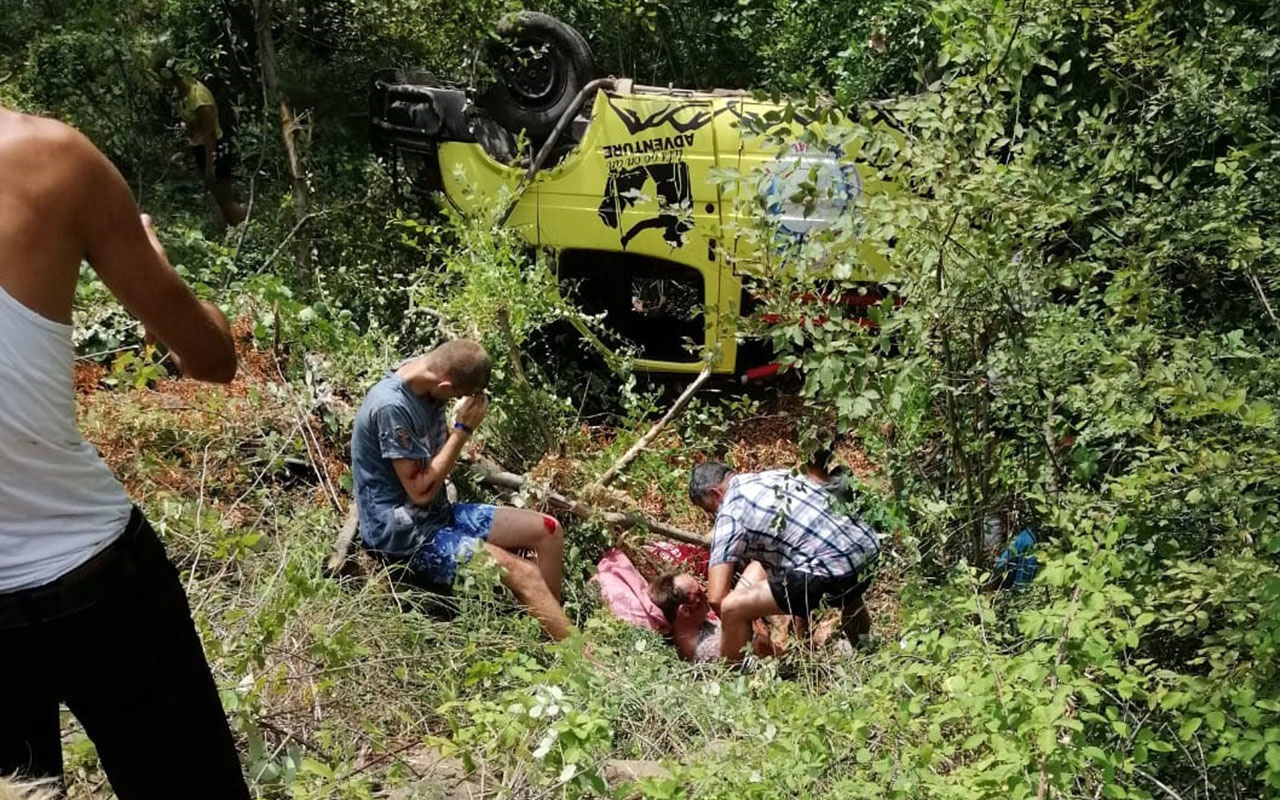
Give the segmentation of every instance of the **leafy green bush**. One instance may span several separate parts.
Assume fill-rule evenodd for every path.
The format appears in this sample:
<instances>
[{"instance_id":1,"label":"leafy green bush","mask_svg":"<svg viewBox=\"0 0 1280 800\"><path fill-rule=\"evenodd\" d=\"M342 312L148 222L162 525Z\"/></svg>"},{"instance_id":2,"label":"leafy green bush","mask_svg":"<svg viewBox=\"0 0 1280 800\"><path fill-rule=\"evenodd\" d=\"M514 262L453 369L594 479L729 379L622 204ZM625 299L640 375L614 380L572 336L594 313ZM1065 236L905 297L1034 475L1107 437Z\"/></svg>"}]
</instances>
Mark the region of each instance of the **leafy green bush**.
<instances>
[{"instance_id":1,"label":"leafy green bush","mask_svg":"<svg viewBox=\"0 0 1280 800\"><path fill-rule=\"evenodd\" d=\"M1280 454L1274 415L1276 323L1269 301L1280 279L1279 247L1267 231L1280 206L1258 191L1280 179L1274 103L1280 13L1254 3L1213 2L1184 8L1146 6L1126 12L1081 4L1026 3L1017 8L935 3L929 21L942 35L938 89L890 106L904 135L873 129L833 131L835 143L862 154L904 192L870 199L859 222L813 238L794 253L802 266L822 267L853 257L857 237L891 252L903 308L877 308L875 332L850 323L782 327L775 340L805 376L805 395L834 407L842 428L859 430L892 480L932 575L949 574L957 563L984 567L990 517L1034 525L1053 555L1043 577L1047 600L1015 611L1018 638L969 640L977 663L954 662L955 626L981 624L985 614L968 601L969 619L948 622L947 640L910 638L912 649L929 642L918 673L944 683L964 675L976 717L909 750L946 785L986 795L1081 791L1108 796L1263 794L1280 786L1275 646L1277 521L1270 465ZM775 279L771 311L802 320L803 268ZM949 713L912 703L934 729ZM990 738L1029 724L1017 742Z\"/></svg>"}]
</instances>

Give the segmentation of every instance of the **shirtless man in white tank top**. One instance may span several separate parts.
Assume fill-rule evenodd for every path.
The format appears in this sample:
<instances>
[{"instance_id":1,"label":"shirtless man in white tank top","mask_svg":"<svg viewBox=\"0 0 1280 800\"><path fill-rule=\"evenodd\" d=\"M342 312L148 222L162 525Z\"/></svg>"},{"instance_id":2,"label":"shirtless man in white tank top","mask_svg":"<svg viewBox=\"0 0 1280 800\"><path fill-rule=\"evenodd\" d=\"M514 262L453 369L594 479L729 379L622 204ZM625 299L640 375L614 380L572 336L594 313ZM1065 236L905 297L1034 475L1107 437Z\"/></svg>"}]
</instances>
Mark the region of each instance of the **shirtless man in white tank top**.
<instances>
[{"instance_id":1,"label":"shirtless man in white tank top","mask_svg":"<svg viewBox=\"0 0 1280 800\"><path fill-rule=\"evenodd\" d=\"M156 800L173 797L247 800L248 796L228 726L177 574L152 530L94 450L76 431L71 325L72 301L82 261L87 261L120 302L174 353L188 377L226 383L236 372L234 345L225 316L215 307L197 300L172 267L118 172L86 138L61 123L0 110L0 386L4 386L0 412L0 775L61 778L60 702L84 725L119 800Z\"/></svg>"}]
</instances>

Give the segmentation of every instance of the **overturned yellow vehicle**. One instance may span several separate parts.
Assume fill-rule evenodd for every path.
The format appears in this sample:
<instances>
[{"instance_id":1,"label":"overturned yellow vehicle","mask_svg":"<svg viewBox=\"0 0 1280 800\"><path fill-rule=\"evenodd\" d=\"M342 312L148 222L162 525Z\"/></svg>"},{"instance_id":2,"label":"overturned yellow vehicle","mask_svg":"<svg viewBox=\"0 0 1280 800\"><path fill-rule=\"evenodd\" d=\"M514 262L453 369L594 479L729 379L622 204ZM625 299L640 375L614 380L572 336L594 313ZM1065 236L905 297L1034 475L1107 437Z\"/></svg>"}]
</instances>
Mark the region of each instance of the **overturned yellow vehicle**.
<instances>
[{"instance_id":1,"label":"overturned yellow vehicle","mask_svg":"<svg viewBox=\"0 0 1280 800\"><path fill-rule=\"evenodd\" d=\"M742 234L751 228L750 208L764 209L782 239L798 240L856 210L867 195L894 190L852 152L811 144L823 138L803 134L818 123L783 122L782 108L735 91L704 92L643 86L621 79L591 79L589 50L576 31L545 15L526 13L507 18L499 28L498 89L480 93L439 80L427 73L382 70L373 78L370 111L376 148L426 198L442 199L465 213L488 213L499 203L510 203L504 223L533 246L553 252L561 291L587 314L602 315L611 336L581 329L606 354L630 346L639 369L661 372L698 372L707 353L717 374L741 374L768 369L769 355L740 348L740 319L756 304L743 281L777 255L769 240ZM883 254L868 246L858 252L856 278L873 285L885 278L889 266ZM522 158L515 144L521 134L530 144ZM737 183L723 178L734 174L754 177Z\"/></svg>"}]
</instances>

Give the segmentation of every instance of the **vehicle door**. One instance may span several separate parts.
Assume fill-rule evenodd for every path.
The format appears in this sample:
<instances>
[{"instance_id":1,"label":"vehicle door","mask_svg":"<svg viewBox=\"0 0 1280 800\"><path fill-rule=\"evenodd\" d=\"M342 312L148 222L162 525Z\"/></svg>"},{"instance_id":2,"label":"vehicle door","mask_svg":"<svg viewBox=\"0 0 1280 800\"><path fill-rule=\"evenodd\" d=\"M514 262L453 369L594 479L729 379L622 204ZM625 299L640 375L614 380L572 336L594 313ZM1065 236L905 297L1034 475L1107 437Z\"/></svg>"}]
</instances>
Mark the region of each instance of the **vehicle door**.
<instances>
[{"instance_id":1,"label":"vehicle door","mask_svg":"<svg viewBox=\"0 0 1280 800\"><path fill-rule=\"evenodd\" d=\"M714 346L719 339L714 330L720 306L719 193L710 177L717 163L713 99L674 91L639 93L600 92L595 99L591 121L578 148L559 165L544 174L537 185L540 244L571 254L576 269L593 271L619 283L614 287L627 306L615 309L613 326L640 348L638 368L674 372L699 371L701 348Z\"/></svg>"}]
</instances>

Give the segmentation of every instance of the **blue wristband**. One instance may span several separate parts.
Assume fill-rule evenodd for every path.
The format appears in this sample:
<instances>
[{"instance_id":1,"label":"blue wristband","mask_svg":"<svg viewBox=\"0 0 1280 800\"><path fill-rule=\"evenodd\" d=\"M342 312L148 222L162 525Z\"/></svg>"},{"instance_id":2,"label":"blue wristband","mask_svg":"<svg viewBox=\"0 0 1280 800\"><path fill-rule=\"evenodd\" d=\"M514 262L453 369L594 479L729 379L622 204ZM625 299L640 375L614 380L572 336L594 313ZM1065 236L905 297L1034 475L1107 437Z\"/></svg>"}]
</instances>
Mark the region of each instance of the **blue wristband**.
<instances>
[{"instance_id":1,"label":"blue wristband","mask_svg":"<svg viewBox=\"0 0 1280 800\"><path fill-rule=\"evenodd\" d=\"M473 429L465 424L459 421L455 421L453 425L453 429L463 431L469 435L473 433Z\"/></svg>"}]
</instances>

